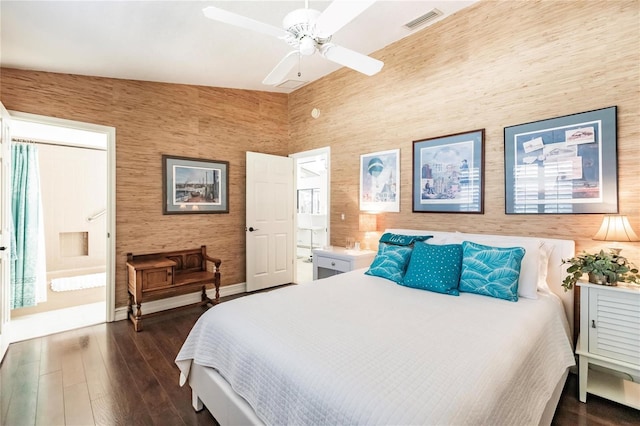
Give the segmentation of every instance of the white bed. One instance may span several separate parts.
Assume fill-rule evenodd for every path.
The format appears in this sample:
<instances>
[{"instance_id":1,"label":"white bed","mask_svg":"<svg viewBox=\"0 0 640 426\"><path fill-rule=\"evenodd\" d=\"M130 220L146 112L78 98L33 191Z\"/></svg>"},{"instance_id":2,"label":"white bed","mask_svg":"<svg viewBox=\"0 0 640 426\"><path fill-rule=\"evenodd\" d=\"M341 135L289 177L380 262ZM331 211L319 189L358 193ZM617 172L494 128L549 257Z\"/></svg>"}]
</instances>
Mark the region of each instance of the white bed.
<instances>
[{"instance_id":1,"label":"white bed","mask_svg":"<svg viewBox=\"0 0 640 426\"><path fill-rule=\"evenodd\" d=\"M181 372L181 383L188 382L192 389L194 407L201 410L203 402L220 424L550 424L568 369L574 362L570 333L573 304L571 292L565 293L560 285L565 270L560 259L573 256L573 241L402 230L388 230L397 233L424 233L445 241L464 240L519 245L544 243L551 250L547 280L551 292L539 291L536 299L521 298L514 302L463 292L458 297L405 287L379 277L365 275L363 269L321 280L237 299L218 305L205 313L191 331L176 360Z\"/></svg>"}]
</instances>

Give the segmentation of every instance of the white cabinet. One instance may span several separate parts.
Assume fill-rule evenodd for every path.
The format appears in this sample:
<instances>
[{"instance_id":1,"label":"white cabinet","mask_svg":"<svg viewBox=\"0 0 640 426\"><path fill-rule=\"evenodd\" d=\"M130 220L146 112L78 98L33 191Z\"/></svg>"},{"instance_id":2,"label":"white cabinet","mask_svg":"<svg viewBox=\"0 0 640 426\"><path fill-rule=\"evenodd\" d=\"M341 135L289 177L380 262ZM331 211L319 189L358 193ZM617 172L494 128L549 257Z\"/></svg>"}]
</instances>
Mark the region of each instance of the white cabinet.
<instances>
[{"instance_id":1,"label":"white cabinet","mask_svg":"<svg viewBox=\"0 0 640 426\"><path fill-rule=\"evenodd\" d=\"M578 282L581 290L580 303L580 333L576 352L579 356L579 400L586 403L586 394L591 393L635 408L640 410L640 287L629 284L620 283L616 286L606 286L582 282Z\"/></svg>"},{"instance_id":2,"label":"white cabinet","mask_svg":"<svg viewBox=\"0 0 640 426\"><path fill-rule=\"evenodd\" d=\"M348 250L344 248L335 247L331 249L319 249L313 250L313 279L315 280L369 266L375 257L376 252L367 250Z\"/></svg>"}]
</instances>

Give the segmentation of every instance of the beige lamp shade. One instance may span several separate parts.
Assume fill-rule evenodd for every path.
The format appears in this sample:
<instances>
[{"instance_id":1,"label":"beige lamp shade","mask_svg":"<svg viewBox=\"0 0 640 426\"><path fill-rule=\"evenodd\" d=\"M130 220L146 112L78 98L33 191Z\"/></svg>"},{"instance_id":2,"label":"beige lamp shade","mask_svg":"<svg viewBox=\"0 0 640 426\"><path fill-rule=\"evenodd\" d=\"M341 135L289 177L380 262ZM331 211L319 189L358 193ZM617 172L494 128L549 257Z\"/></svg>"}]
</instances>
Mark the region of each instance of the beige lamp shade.
<instances>
[{"instance_id":1,"label":"beige lamp shade","mask_svg":"<svg viewBox=\"0 0 640 426\"><path fill-rule=\"evenodd\" d=\"M373 232L377 231L377 220L375 214L359 214L359 231L366 232Z\"/></svg>"},{"instance_id":2,"label":"beige lamp shade","mask_svg":"<svg viewBox=\"0 0 640 426\"><path fill-rule=\"evenodd\" d=\"M640 241L640 239L633 230L626 216L622 215L605 215L599 231L591 238L594 240L622 242L633 242Z\"/></svg>"}]
</instances>

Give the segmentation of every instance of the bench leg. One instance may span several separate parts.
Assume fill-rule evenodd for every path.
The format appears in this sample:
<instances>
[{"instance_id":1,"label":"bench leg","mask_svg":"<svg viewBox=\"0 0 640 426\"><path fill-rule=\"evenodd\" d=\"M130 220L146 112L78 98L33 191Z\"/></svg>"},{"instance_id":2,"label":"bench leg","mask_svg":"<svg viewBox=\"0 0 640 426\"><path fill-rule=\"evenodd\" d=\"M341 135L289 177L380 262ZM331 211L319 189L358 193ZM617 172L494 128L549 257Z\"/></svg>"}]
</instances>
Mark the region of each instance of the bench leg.
<instances>
[{"instance_id":1,"label":"bench leg","mask_svg":"<svg viewBox=\"0 0 640 426\"><path fill-rule=\"evenodd\" d=\"M213 305L217 304L218 303L217 296L216 294L216 300L212 300L212 299L208 297L206 290L206 285L202 285L201 298L201 303L204 305L208 304Z\"/></svg>"},{"instance_id":2,"label":"bench leg","mask_svg":"<svg viewBox=\"0 0 640 426\"><path fill-rule=\"evenodd\" d=\"M209 304L213 306L219 303L219 286L215 286L215 299L212 299L208 297L206 290L207 290L206 285L202 285L201 296L201 304Z\"/></svg>"},{"instance_id":3,"label":"bench leg","mask_svg":"<svg viewBox=\"0 0 640 426\"><path fill-rule=\"evenodd\" d=\"M138 332L142 330L142 318L141 303L137 303L136 306L136 312L134 316L133 310L131 305L129 305L128 312L128 316L132 323L133 323L135 331Z\"/></svg>"},{"instance_id":4,"label":"bench leg","mask_svg":"<svg viewBox=\"0 0 640 426\"><path fill-rule=\"evenodd\" d=\"M127 312L127 316L129 317L133 315L133 307L132 309L133 301L133 295L130 293L128 293L128 299Z\"/></svg>"},{"instance_id":5,"label":"bench leg","mask_svg":"<svg viewBox=\"0 0 640 426\"><path fill-rule=\"evenodd\" d=\"M129 319L130 319L134 326L135 331L142 331L142 322L141 315L142 317L141 309L141 305L139 302L136 306L138 310L134 316L133 308L134 298L132 294L128 292L128 298L127 315Z\"/></svg>"}]
</instances>

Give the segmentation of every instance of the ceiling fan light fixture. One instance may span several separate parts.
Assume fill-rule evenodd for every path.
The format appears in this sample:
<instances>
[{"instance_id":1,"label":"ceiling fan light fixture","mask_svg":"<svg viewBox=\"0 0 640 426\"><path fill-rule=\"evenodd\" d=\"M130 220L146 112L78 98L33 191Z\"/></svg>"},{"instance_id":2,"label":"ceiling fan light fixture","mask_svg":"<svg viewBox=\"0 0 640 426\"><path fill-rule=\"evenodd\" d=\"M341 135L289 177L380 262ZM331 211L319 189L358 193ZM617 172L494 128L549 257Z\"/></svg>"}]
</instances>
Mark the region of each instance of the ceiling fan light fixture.
<instances>
[{"instance_id":1,"label":"ceiling fan light fixture","mask_svg":"<svg viewBox=\"0 0 640 426\"><path fill-rule=\"evenodd\" d=\"M300 41L299 46L299 50L301 55L305 56L309 56L314 54L316 50L316 45L315 41L311 38L307 36L304 36Z\"/></svg>"}]
</instances>

